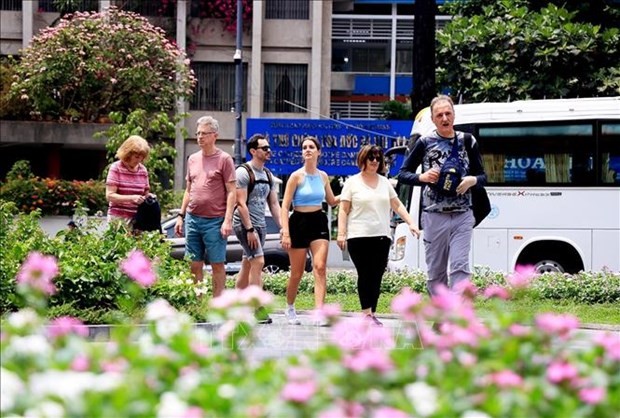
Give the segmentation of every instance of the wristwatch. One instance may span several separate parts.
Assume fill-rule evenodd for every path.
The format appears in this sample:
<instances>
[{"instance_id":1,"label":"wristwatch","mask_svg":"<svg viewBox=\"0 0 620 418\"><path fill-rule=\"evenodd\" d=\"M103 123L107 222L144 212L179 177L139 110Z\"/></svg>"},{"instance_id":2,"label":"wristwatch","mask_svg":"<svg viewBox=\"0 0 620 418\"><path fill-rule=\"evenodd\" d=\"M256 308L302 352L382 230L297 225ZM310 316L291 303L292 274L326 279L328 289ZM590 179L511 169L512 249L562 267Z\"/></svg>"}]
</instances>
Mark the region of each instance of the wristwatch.
<instances>
[{"instance_id":1,"label":"wristwatch","mask_svg":"<svg viewBox=\"0 0 620 418\"><path fill-rule=\"evenodd\" d=\"M254 227L249 227L251 228L247 228L246 231L246 232L250 232L251 233L255 231Z\"/></svg>"},{"instance_id":2,"label":"wristwatch","mask_svg":"<svg viewBox=\"0 0 620 418\"><path fill-rule=\"evenodd\" d=\"M177 216L178 217L184 218L185 216L186 215L182 213L178 213Z\"/></svg>"}]
</instances>

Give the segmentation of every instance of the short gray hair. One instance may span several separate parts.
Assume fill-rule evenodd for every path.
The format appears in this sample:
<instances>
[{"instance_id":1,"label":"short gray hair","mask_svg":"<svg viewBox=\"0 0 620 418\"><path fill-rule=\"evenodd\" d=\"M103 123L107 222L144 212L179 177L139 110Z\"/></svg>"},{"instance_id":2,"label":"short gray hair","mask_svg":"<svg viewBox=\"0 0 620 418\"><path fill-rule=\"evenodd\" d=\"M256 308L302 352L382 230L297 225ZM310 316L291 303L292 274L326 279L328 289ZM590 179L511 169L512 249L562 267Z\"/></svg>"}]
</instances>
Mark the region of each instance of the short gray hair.
<instances>
[{"instance_id":1,"label":"short gray hair","mask_svg":"<svg viewBox=\"0 0 620 418\"><path fill-rule=\"evenodd\" d=\"M212 129L216 132L219 132L219 123L216 119L211 116L202 116L204 117L200 117L197 121L197 125L210 125Z\"/></svg>"}]
</instances>

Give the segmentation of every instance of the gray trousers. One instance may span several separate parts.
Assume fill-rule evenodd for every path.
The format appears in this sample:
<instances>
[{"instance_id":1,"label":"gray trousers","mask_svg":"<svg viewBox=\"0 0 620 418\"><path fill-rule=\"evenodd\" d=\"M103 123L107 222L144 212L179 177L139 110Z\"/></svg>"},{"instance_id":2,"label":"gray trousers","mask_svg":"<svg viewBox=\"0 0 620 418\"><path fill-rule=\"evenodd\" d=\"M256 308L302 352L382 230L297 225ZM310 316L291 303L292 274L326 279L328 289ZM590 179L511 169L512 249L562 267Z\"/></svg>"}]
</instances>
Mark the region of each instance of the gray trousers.
<instances>
[{"instance_id":1,"label":"gray trousers","mask_svg":"<svg viewBox=\"0 0 620 418\"><path fill-rule=\"evenodd\" d=\"M425 247L425 257L428 270L427 288L430 296L435 296L438 285L453 289L459 282L470 279L471 275L469 263L469 257L473 227L475 222L472 210L464 212L444 213L423 212L422 216L423 234L423 240ZM448 265L449 267L449 275L450 281L448 281Z\"/></svg>"}]
</instances>

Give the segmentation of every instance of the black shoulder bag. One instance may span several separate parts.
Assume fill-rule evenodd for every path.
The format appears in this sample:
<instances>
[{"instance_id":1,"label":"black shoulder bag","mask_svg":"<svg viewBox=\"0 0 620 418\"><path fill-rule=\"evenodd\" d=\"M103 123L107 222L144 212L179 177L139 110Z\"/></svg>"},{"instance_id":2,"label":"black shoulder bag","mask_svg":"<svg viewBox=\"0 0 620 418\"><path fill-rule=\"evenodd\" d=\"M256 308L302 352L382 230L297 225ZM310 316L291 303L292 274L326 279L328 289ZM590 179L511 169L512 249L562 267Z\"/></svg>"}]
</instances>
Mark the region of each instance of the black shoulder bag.
<instances>
[{"instance_id":1,"label":"black shoulder bag","mask_svg":"<svg viewBox=\"0 0 620 418\"><path fill-rule=\"evenodd\" d=\"M489 214L491 211L491 206L489 198L485 188L482 186L474 186L468 190L470 190L472 198L472 209L475 220L474 227L478 226ZM470 161L472 160L470 152L472 145L472 136L468 133L464 133L465 139L465 148L468 154L468 157Z\"/></svg>"}]
</instances>

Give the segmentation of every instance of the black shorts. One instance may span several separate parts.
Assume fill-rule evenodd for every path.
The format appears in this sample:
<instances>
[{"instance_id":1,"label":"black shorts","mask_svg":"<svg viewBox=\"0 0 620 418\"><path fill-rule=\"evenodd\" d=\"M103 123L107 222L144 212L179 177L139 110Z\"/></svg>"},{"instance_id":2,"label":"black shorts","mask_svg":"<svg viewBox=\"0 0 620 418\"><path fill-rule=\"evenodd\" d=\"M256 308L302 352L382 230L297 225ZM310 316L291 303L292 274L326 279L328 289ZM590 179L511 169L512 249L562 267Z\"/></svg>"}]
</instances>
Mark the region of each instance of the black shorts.
<instances>
[{"instance_id":1,"label":"black shorts","mask_svg":"<svg viewBox=\"0 0 620 418\"><path fill-rule=\"evenodd\" d=\"M322 210L312 212L300 212L294 211L289 220L289 231L291 239L291 248L309 248L311 242L320 239L329 240L329 232L327 216Z\"/></svg>"}]
</instances>

